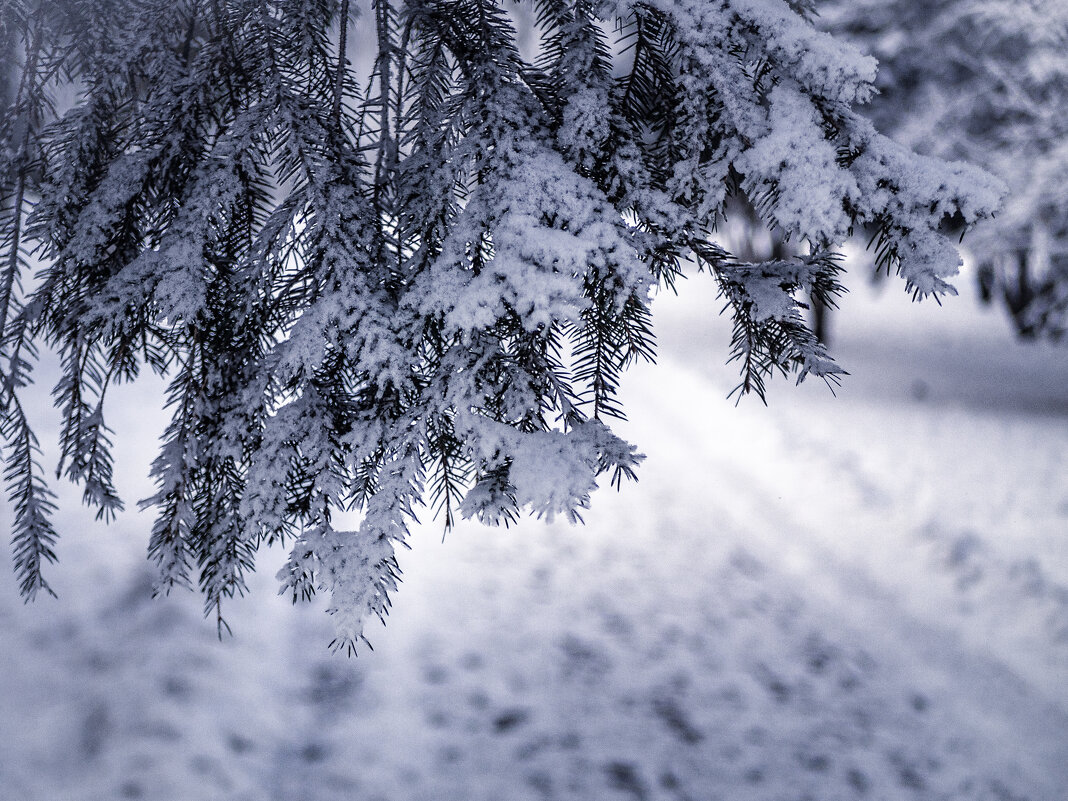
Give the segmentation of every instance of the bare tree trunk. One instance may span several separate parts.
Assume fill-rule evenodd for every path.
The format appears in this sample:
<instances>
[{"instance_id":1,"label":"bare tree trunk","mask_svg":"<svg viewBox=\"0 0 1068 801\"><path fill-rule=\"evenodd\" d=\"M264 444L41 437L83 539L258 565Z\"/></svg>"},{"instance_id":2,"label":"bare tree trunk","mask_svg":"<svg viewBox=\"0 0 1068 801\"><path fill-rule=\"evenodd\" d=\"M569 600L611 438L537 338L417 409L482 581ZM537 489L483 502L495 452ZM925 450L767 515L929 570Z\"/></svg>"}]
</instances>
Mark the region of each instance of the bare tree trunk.
<instances>
[{"instance_id":1,"label":"bare tree trunk","mask_svg":"<svg viewBox=\"0 0 1068 801\"><path fill-rule=\"evenodd\" d=\"M812 297L810 299L813 321L813 330L815 335L820 342L826 346L830 345L829 319L830 314L830 310L827 305Z\"/></svg>"}]
</instances>

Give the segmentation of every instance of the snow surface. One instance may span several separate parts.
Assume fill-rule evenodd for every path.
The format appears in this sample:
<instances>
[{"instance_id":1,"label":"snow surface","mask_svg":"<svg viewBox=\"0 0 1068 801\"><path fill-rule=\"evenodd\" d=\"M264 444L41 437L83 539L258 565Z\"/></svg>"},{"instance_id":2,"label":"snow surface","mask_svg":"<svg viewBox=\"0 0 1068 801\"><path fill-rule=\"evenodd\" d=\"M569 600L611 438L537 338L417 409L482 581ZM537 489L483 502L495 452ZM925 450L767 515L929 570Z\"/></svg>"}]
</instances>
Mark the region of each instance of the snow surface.
<instances>
[{"instance_id":1,"label":"snow surface","mask_svg":"<svg viewBox=\"0 0 1068 801\"><path fill-rule=\"evenodd\" d=\"M818 382L772 384L767 409L751 398L736 408L726 397L736 378L722 363L730 333L709 278L698 275L655 303L662 363L631 370L622 392L632 420L620 432L647 454L639 483L596 493L584 527L527 521L508 531L463 524L444 540L434 522L418 528L387 628L368 632L376 650L354 659L329 655L332 624L319 605L293 607L275 594L274 574L285 554L264 554L249 597L228 606L235 636L219 642L192 594L152 601L145 555L149 516L127 511L108 529L77 509L77 491L64 491L59 565L48 576L61 598L23 606L5 553L0 587L0 799L59 801L90 799L434 799L611 799L1064 801L1068 787L1068 350L1016 344L995 312L980 311L970 297L913 305L892 282L877 300L862 280L833 322L837 360L850 373L835 398ZM147 471L163 421L152 414L162 389L150 383L125 389L125 420L116 415L120 489L128 501L151 494Z\"/></svg>"}]
</instances>

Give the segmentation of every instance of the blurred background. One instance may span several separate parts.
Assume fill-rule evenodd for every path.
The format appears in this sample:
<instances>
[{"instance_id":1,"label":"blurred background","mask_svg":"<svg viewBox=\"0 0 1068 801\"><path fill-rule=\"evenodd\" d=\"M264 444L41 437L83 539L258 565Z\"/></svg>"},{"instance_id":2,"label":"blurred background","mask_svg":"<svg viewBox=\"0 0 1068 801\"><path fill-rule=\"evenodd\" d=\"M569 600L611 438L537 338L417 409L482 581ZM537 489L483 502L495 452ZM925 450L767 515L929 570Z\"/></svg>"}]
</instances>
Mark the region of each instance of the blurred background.
<instances>
[{"instance_id":1,"label":"blurred background","mask_svg":"<svg viewBox=\"0 0 1068 801\"><path fill-rule=\"evenodd\" d=\"M620 431L647 455L637 483L598 492L583 527L529 519L506 531L461 524L442 541L440 521L424 520L401 562L405 577L387 625L368 632L375 650L351 659L328 652L332 629L322 601L294 607L275 593L283 551L263 552L249 595L224 609L234 635L220 640L192 593L153 600L145 551L152 518L131 509L107 527L79 508L79 490L60 484L60 562L48 575L60 598L23 605L4 550L0 610L0 799L389 799L613 799L1062 801L1068 794L1068 356L1063 341L1068 294L1068 7L1056 2L830 0L818 4L819 24L880 58L880 94L869 110L883 130L929 155L965 159L996 172L1012 190L1001 215L964 242L971 255L957 283L960 297L915 304L895 279L876 282L862 241L848 252L847 297L826 316L824 334L848 375L835 395L818 382L771 384L768 401L726 399L737 380L734 365L723 365L731 333L710 277L694 274L654 304L660 363L631 370L621 393L630 418ZM148 377L113 398L119 489L128 502L151 494L148 469L164 424L162 383ZM48 465L59 426L41 370L37 422ZM783 247L737 225L728 232L758 255Z\"/></svg>"}]
</instances>

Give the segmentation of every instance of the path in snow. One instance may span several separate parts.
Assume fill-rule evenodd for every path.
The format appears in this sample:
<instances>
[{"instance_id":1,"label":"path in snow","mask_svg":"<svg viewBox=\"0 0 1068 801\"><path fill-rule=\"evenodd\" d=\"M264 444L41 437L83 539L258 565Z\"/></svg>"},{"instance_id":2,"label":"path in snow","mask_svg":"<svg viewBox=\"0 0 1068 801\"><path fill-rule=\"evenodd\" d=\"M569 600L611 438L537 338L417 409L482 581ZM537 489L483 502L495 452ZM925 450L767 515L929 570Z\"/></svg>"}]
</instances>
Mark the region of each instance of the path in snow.
<instances>
[{"instance_id":1,"label":"path in snow","mask_svg":"<svg viewBox=\"0 0 1068 801\"><path fill-rule=\"evenodd\" d=\"M143 516L130 515L111 533L81 520L62 543L61 601L22 607L11 580L0 588L0 799L59 799L508 799L958 799L962 801L1059 801L1068 796L1068 544L1068 430L1063 393L1068 377L1065 351L1023 351L977 324L972 306L916 311L912 318L856 297L839 322L841 352L851 375L836 401L821 387L773 385L770 408L724 401L733 374L722 368L724 322L710 322L711 294L689 286L684 299L662 303L663 363L628 378L629 434L649 456L639 484L595 497L586 528L528 522L508 532L461 526L443 542L433 524L418 532L389 626L371 633L377 651L352 661L328 655L329 622L318 608L294 608L272 595L274 554L265 558L251 599L233 604L234 639L219 643L193 597L148 600ZM124 447L137 448L147 436L139 430Z\"/></svg>"}]
</instances>

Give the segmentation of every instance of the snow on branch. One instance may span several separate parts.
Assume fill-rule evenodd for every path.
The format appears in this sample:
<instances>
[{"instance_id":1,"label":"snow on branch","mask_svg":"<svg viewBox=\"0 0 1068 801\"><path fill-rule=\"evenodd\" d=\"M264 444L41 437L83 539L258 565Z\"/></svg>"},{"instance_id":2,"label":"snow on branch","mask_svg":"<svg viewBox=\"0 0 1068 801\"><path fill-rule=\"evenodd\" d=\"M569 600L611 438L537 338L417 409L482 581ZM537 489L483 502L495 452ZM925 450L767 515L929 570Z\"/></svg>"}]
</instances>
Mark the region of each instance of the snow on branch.
<instances>
[{"instance_id":1,"label":"snow on branch","mask_svg":"<svg viewBox=\"0 0 1068 801\"><path fill-rule=\"evenodd\" d=\"M25 596L46 588L41 567L54 557L50 494L38 473L34 436L18 410L37 342L55 346L65 359L56 399L65 418L62 448L70 476L107 515L118 511L103 407L108 386L135 378L142 364L168 376L170 424L152 471L157 519L148 544L161 591L197 582L210 614L242 590L260 545L285 541L292 550L279 579L295 600L329 591L339 650L354 651L370 618L385 616L400 573L396 556L421 505L506 526L522 512L577 521L600 482L633 479L642 457L610 428L625 413L619 378L631 362L656 356L650 297L694 259L717 280L736 330L731 355L742 367L741 391L765 396L765 378L779 372L837 381L843 373L801 317L807 298L831 305L841 289L836 249L855 228L875 232L881 251L919 294L946 292L959 256L944 232L947 218L968 226L994 211L1000 187L976 169L919 158L876 133L853 109L872 95L875 61L812 27L809 3L774 0L540 0L522 37L507 7L492 0L378 1L365 10L331 0L72 3L69 14L42 0L20 0L19 97L0 96L0 224L3 237L0 425L15 516L15 560ZM807 255L746 264L715 241L728 201L744 196L769 230L807 248ZM39 87L67 75L81 93L72 108L58 114ZM374 54L368 75L356 74L344 41ZM32 248L43 268L36 282L24 282ZM349 510L361 521L355 528L335 524Z\"/></svg>"}]
</instances>

